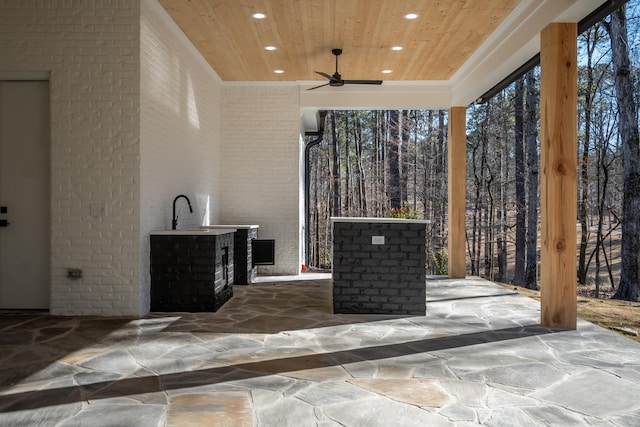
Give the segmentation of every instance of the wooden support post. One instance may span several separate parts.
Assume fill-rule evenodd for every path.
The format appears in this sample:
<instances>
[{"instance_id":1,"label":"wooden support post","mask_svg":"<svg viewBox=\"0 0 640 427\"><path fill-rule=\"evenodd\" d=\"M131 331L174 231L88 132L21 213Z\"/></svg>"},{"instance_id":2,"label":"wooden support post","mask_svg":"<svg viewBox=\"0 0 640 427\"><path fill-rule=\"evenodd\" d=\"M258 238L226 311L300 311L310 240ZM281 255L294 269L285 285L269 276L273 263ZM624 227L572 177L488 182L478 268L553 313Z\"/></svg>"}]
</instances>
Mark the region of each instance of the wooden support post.
<instances>
[{"instance_id":1,"label":"wooden support post","mask_svg":"<svg viewBox=\"0 0 640 427\"><path fill-rule=\"evenodd\" d=\"M551 23L541 33L541 74L540 81L541 103L541 181L540 192L541 224L541 263L540 274L541 296L541 325L547 327L577 329L576 263L577 139L577 25L573 23Z\"/></svg>"},{"instance_id":2,"label":"wooden support post","mask_svg":"<svg viewBox=\"0 0 640 427\"><path fill-rule=\"evenodd\" d=\"M466 251L465 247L466 237L466 223L465 219L466 205L466 107L451 107L448 114L448 275L452 278L464 278L466 274Z\"/></svg>"}]
</instances>

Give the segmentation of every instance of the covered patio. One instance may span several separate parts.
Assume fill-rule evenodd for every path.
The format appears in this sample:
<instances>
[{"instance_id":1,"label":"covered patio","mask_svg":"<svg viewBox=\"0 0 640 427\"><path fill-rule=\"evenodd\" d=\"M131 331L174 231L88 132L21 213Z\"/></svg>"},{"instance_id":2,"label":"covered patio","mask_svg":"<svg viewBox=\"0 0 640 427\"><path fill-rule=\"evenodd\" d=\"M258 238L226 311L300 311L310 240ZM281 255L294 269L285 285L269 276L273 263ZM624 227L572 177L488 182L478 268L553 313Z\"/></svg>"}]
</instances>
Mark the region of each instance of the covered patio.
<instances>
[{"instance_id":1,"label":"covered patio","mask_svg":"<svg viewBox=\"0 0 640 427\"><path fill-rule=\"evenodd\" d=\"M329 45L299 57L315 56L319 63L302 67L303 76L272 74L271 68L243 67L269 73L264 79L238 77L239 66L229 78L210 64L177 23L169 1L143 0L139 2L42 2L51 8L0 6L6 29L0 37L0 81L37 80L49 83L51 170L47 172L46 244L41 248L47 261L44 280L49 314L4 313L0 317L0 425L121 425L138 426L209 425L270 426L411 425L428 426L640 425L640 347L636 343L576 318L575 251L576 36L581 24L590 22L597 11L620 3L612 0L519 0L464 60L441 77L398 78L374 89L329 87L312 91L315 68L325 70ZM427 282L426 316L333 315L329 276L299 275L303 250L303 169L304 135L314 131L316 112L331 108L435 108L449 110L449 278L432 277ZM465 277L465 213L466 109L537 54L541 61L542 143L542 304L481 279ZM262 272L287 276L265 277L252 286L235 288L234 297L216 313L150 313L149 232L168 228L172 199L183 192L193 196L195 214L183 214L185 228L224 223L259 223L262 236L277 239L276 265ZM244 34L215 40L241 40L247 33L263 34L244 5L242 18L227 21ZM262 44L250 42L259 53L236 52L233 58L266 58ZM421 64L434 50L409 54L405 64ZM364 76L345 59L341 69L359 78ZM224 16L207 10L197 16ZM85 270L80 279L68 273Z\"/></svg>"},{"instance_id":2,"label":"covered patio","mask_svg":"<svg viewBox=\"0 0 640 427\"><path fill-rule=\"evenodd\" d=\"M495 88L538 60L541 65L541 249L542 325L575 329L576 83L576 34L624 2L620 0L496 0L457 2L419 1L402 5L393 0L347 2L316 0L300 2L143 0L139 2L48 1L3 3L1 7L0 80L15 86L24 81L45 82L42 106L50 119L43 140L43 152L41 209L26 209L40 214L38 238L43 242L19 258L26 266L3 261L15 279L0 282L3 297L0 308L47 308L52 315L145 316L150 310L149 233L170 228L172 217L171 201L181 193L191 198L194 212L180 211L180 228L228 224L259 224L261 238L277 240L274 266L263 266L261 274L299 274L304 261L304 166L305 136L317 132L317 112L328 109L448 109L448 273L455 278L465 277L465 219L466 106L488 97ZM345 49L339 66L346 79L379 79L384 70L395 68L382 85L344 85L342 78L315 90L333 68L332 48ZM38 271L38 277L25 283L37 283L38 301L22 285L8 288L28 271ZM2 242L12 243L6 231L34 229L33 224L7 217L12 227L2 231ZM15 193L29 195L25 179L16 179ZM24 297L24 301L7 301L11 295ZM268 16L257 19L251 14L260 11ZM34 268L35 253L42 262Z\"/></svg>"},{"instance_id":3,"label":"covered patio","mask_svg":"<svg viewBox=\"0 0 640 427\"><path fill-rule=\"evenodd\" d=\"M179 426L193 425L274 426L403 425L428 426L602 425L635 426L640 425L640 346L633 341L578 319L577 330L562 330L540 327L540 303L479 278L453 279L432 276L427 282L427 315L408 317L332 314L330 276L308 274L299 276L263 278L255 285L238 288L237 295L217 313L198 314L180 313L149 315L143 319L3 315L0 319L0 424L16 426L39 425L73 426L80 425Z\"/></svg>"}]
</instances>

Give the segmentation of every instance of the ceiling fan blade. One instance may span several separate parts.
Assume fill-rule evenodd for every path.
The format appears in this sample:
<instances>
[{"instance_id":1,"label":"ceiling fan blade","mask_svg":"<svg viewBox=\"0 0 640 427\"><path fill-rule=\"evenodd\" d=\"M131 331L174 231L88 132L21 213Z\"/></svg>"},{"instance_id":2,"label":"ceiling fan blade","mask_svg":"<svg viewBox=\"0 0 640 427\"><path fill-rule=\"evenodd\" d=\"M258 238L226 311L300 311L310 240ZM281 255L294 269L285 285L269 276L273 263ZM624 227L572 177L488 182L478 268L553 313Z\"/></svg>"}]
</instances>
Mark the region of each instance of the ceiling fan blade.
<instances>
[{"instance_id":1,"label":"ceiling fan blade","mask_svg":"<svg viewBox=\"0 0 640 427\"><path fill-rule=\"evenodd\" d=\"M337 81L334 77L326 73L319 71L315 71L315 73L331 81Z\"/></svg>"},{"instance_id":2,"label":"ceiling fan blade","mask_svg":"<svg viewBox=\"0 0 640 427\"><path fill-rule=\"evenodd\" d=\"M331 83L327 83L317 86L307 89L308 90L312 90L320 88L326 86L327 86Z\"/></svg>"},{"instance_id":3,"label":"ceiling fan blade","mask_svg":"<svg viewBox=\"0 0 640 427\"><path fill-rule=\"evenodd\" d=\"M357 84L376 85L380 85L384 82L381 80L343 80L344 84Z\"/></svg>"}]
</instances>

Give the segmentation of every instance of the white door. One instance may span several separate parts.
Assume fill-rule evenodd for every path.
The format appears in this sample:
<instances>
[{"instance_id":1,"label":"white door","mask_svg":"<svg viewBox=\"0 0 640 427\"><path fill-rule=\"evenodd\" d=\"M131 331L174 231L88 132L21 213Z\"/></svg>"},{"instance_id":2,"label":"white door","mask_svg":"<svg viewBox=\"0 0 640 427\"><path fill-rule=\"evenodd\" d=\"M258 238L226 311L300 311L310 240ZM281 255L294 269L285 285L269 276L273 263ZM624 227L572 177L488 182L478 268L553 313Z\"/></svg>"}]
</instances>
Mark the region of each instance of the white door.
<instances>
[{"instance_id":1,"label":"white door","mask_svg":"<svg viewBox=\"0 0 640 427\"><path fill-rule=\"evenodd\" d=\"M47 81L0 81L0 309L49 309L49 261L50 255L49 238L49 85Z\"/></svg>"}]
</instances>

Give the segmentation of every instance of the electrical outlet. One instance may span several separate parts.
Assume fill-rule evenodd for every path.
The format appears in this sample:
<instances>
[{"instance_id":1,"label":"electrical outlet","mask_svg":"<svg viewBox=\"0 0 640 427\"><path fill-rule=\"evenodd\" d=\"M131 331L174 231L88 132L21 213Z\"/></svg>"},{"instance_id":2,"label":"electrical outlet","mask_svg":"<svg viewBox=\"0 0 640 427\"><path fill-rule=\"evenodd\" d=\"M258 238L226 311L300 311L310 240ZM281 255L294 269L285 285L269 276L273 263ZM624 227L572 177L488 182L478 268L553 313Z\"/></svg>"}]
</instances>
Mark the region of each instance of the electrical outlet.
<instances>
[{"instance_id":1,"label":"electrical outlet","mask_svg":"<svg viewBox=\"0 0 640 427\"><path fill-rule=\"evenodd\" d=\"M384 245L385 243L385 236L372 236L372 244L375 245Z\"/></svg>"},{"instance_id":2,"label":"electrical outlet","mask_svg":"<svg viewBox=\"0 0 640 427\"><path fill-rule=\"evenodd\" d=\"M71 279L81 279L82 277L82 270L80 269L73 269L71 268L67 270L67 277Z\"/></svg>"},{"instance_id":3,"label":"electrical outlet","mask_svg":"<svg viewBox=\"0 0 640 427\"><path fill-rule=\"evenodd\" d=\"M97 204L92 204L90 207L90 215L93 217L101 217L105 216L106 210L105 204L99 203L95 203Z\"/></svg>"}]
</instances>

